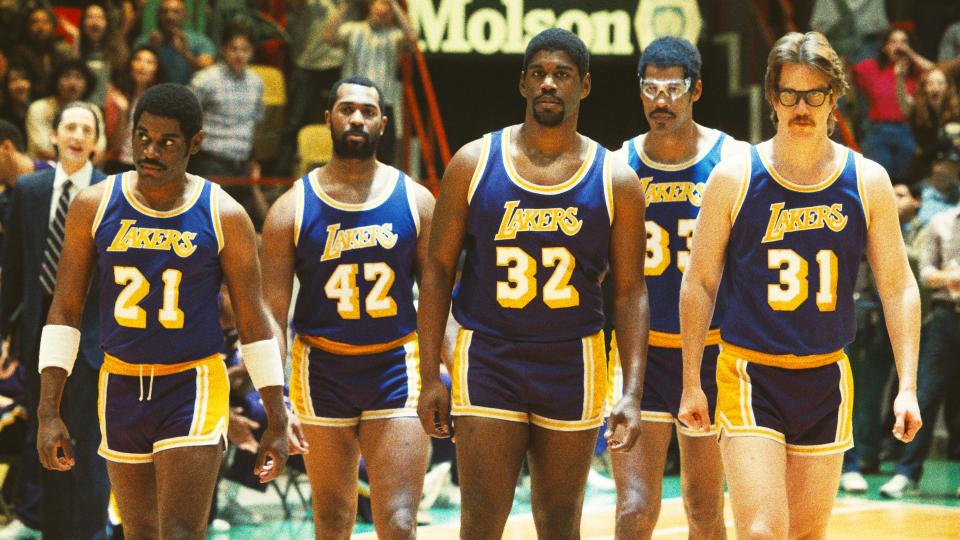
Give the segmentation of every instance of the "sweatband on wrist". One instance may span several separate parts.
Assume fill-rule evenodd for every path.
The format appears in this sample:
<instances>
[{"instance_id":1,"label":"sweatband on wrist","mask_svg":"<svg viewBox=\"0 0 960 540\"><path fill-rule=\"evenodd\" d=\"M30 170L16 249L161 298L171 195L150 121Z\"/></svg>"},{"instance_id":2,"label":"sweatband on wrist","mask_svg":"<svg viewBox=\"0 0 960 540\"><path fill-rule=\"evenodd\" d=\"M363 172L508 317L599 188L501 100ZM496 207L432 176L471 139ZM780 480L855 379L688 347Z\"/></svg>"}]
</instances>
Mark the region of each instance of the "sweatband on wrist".
<instances>
[{"instance_id":1,"label":"sweatband on wrist","mask_svg":"<svg viewBox=\"0 0 960 540\"><path fill-rule=\"evenodd\" d=\"M70 375L74 366L79 349L81 334L79 330L73 327L64 325L48 325L43 326L40 341L38 371L42 373L45 367L58 367L63 369Z\"/></svg>"},{"instance_id":2,"label":"sweatband on wrist","mask_svg":"<svg viewBox=\"0 0 960 540\"><path fill-rule=\"evenodd\" d=\"M269 339L240 345L241 357L255 389L271 386L284 386L284 370L276 337Z\"/></svg>"}]
</instances>

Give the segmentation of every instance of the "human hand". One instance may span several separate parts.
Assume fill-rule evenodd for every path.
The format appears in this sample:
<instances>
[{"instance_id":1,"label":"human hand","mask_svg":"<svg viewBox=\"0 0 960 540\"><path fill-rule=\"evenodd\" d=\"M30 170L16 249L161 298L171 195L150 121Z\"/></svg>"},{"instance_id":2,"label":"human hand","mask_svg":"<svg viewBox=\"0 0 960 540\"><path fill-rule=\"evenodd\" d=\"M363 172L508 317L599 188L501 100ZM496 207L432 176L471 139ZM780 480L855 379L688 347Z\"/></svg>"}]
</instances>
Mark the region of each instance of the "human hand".
<instances>
[{"instance_id":1,"label":"human hand","mask_svg":"<svg viewBox=\"0 0 960 540\"><path fill-rule=\"evenodd\" d=\"M268 483L279 476L283 472L289 452L286 423L281 426L269 425L260 440L260 447L254 469L254 474L259 477L260 483Z\"/></svg>"},{"instance_id":2,"label":"human hand","mask_svg":"<svg viewBox=\"0 0 960 540\"><path fill-rule=\"evenodd\" d=\"M37 448L40 462L43 467L50 470L63 471L70 470L75 464L71 438L68 430L61 417L39 418L39 422L37 438ZM62 450L63 456L59 455Z\"/></svg>"},{"instance_id":3,"label":"human hand","mask_svg":"<svg viewBox=\"0 0 960 540\"><path fill-rule=\"evenodd\" d=\"M238 407L231 409L229 416L227 437L230 442L234 444L241 450L252 453L256 453L259 448L259 444L256 439L253 432L260 427L260 424L249 418L242 415L242 409Z\"/></svg>"},{"instance_id":4,"label":"human hand","mask_svg":"<svg viewBox=\"0 0 960 540\"><path fill-rule=\"evenodd\" d=\"M710 430L710 418L707 397L699 385L694 388L690 388L684 387L678 412L677 419L688 428L695 431L706 432Z\"/></svg>"},{"instance_id":5,"label":"human hand","mask_svg":"<svg viewBox=\"0 0 960 540\"><path fill-rule=\"evenodd\" d=\"M922 421L916 395L914 392L904 391L900 391L895 399L893 406L893 410L895 417L895 421L892 432L895 438L905 443L910 442L914 437L922 425Z\"/></svg>"},{"instance_id":6,"label":"human hand","mask_svg":"<svg viewBox=\"0 0 960 540\"><path fill-rule=\"evenodd\" d=\"M611 452L628 452L634 445L640 434L641 428L641 410L639 397L631 395L624 395L613 408L607 422L607 426L604 436Z\"/></svg>"},{"instance_id":7,"label":"human hand","mask_svg":"<svg viewBox=\"0 0 960 540\"><path fill-rule=\"evenodd\" d=\"M305 454L309 452L309 445L306 440L302 425L298 417L294 414L290 413L288 416L288 443L290 450L290 454Z\"/></svg>"},{"instance_id":8,"label":"human hand","mask_svg":"<svg viewBox=\"0 0 960 540\"><path fill-rule=\"evenodd\" d=\"M450 421L450 397L446 388L438 378L423 381L417 409L421 424L425 432L432 437L441 438L446 438L451 436Z\"/></svg>"}]
</instances>

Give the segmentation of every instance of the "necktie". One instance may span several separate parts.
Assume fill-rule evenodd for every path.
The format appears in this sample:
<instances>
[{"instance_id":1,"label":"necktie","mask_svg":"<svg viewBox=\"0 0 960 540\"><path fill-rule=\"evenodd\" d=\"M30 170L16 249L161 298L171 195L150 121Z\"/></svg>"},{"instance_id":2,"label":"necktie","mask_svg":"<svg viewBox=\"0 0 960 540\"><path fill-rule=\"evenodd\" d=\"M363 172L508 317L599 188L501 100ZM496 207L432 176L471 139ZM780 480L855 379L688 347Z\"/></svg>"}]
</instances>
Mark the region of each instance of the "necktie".
<instances>
[{"instance_id":1,"label":"necktie","mask_svg":"<svg viewBox=\"0 0 960 540\"><path fill-rule=\"evenodd\" d=\"M56 273L63 245L65 233L64 224L70 201L70 192L71 182L68 178L63 184L61 195L58 200L54 218L50 224L41 264L40 281L47 293L52 295L56 281Z\"/></svg>"}]
</instances>

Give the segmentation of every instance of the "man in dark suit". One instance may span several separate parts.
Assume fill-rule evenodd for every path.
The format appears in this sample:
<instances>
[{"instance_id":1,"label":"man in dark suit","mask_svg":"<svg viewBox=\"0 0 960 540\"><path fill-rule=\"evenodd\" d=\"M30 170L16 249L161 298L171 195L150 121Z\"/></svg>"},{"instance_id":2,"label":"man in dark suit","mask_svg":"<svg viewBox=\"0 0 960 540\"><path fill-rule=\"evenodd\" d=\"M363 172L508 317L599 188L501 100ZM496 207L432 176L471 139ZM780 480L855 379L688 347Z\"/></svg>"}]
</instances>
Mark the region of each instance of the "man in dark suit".
<instances>
[{"instance_id":1,"label":"man in dark suit","mask_svg":"<svg viewBox=\"0 0 960 540\"><path fill-rule=\"evenodd\" d=\"M37 421L36 416L40 385L38 362L40 335L50 304L64 233L63 227L67 206L80 190L106 177L90 163L99 133L98 118L90 104L76 102L65 105L54 119L52 138L58 153L57 168L21 177L13 188L4 242L4 267L0 279L0 333L7 339L16 328L19 332L19 357L27 372L26 401L31 417L24 454L24 479L39 478L41 487L39 516L28 489L16 512L23 526L42 529L44 538L101 538L105 536L109 487L105 462L97 453L100 439L97 410L98 372L104 356L99 347L99 314L96 286L91 287L84 312L79 357L61 406L64 418L76 440L75 449L78 466L69 472L41 471L36 450Z\"/></svg>"}]
</instances>

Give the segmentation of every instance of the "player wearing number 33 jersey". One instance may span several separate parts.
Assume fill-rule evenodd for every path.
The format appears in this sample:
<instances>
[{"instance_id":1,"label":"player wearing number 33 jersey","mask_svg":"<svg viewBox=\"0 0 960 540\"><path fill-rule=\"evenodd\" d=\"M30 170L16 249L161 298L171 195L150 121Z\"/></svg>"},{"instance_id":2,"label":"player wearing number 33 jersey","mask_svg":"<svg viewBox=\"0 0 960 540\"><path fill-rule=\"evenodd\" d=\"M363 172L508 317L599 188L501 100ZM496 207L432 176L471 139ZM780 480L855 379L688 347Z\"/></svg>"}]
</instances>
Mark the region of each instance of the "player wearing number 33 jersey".
<instances>
[{"instance_id":1,"label":"player wearing number 33 jersey","mask_svg":"<svg viewBox=\"0 0 960 540\"><path fill-rule=\"evenodd\" d=\"M608 152L592 140L585 161L568 180L553 186L536 185L519 176L508 156L512 127L484 136L483 153L470 184L465 263L459 287L453 294L453 314L463 328L457 340L454 357L453 415L483 416L531 423L549 428L567 430L591 429L601 424L606 381L601 282L607 270L613 207Z\"/></svg>"},{"instance_id":2,"label":"player wearing number 33 jersey","mask_svg":"<svg viewBox=\"0 0 960 540\"><path fill-rule=\"evenodd\" d=\"M217 298L223 276L219 257L223 242L218 207L219 186L196 176L196 187L181 207L162 212L150 209L136 199L131 190L135 172L109 177L92 229L97 250L101 306L101 341L106 356L100 379L101 455L111 460L131 463L150 462L154 452L168 448L225 442L229 388L224 365L219 356L223 338L217 303L197 300ZM130 413L137 403L151 404L150 414Z\"/></svg>"}]
</instances>

